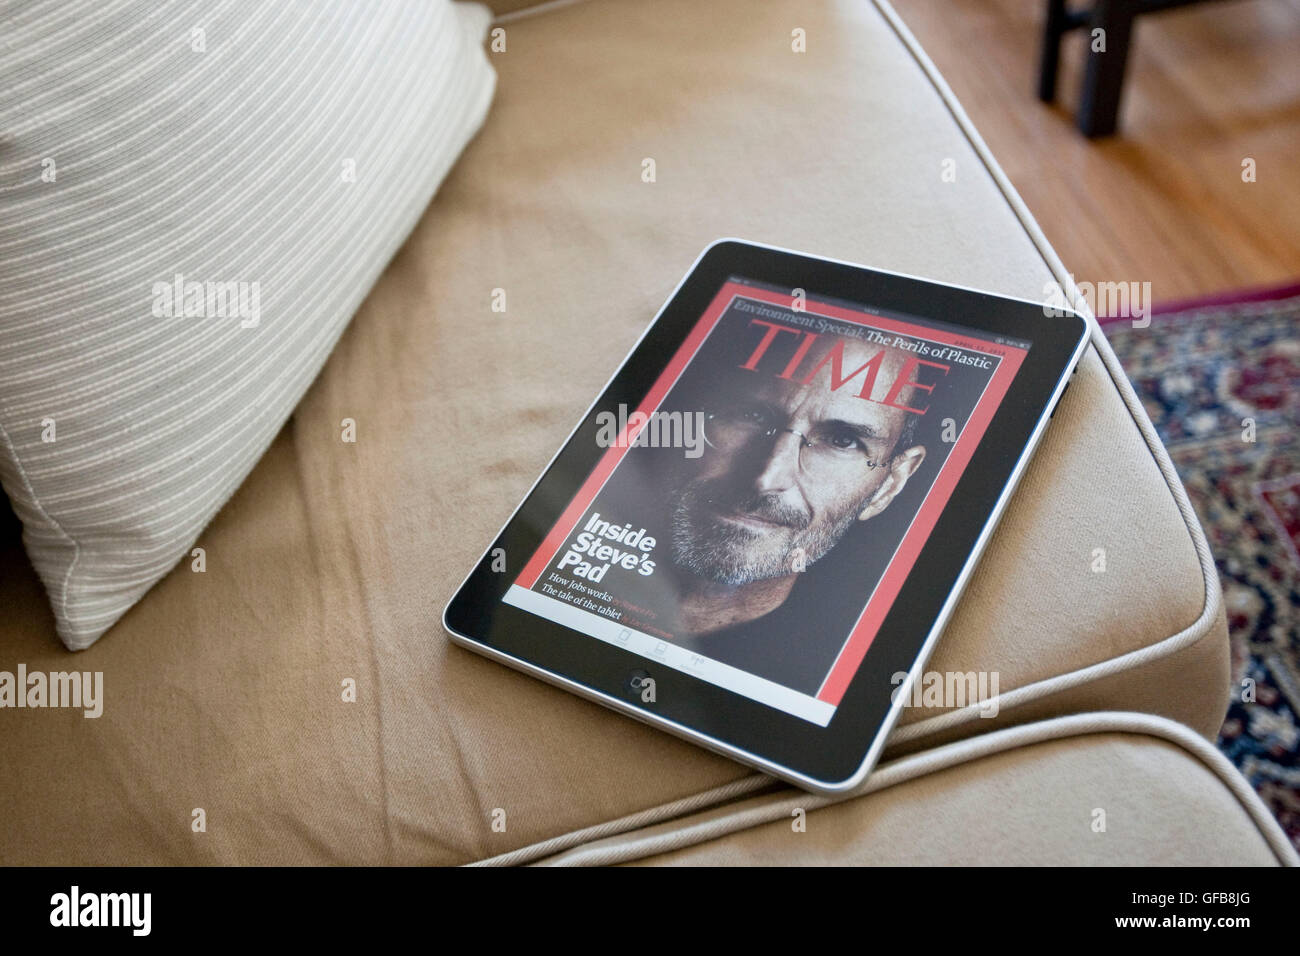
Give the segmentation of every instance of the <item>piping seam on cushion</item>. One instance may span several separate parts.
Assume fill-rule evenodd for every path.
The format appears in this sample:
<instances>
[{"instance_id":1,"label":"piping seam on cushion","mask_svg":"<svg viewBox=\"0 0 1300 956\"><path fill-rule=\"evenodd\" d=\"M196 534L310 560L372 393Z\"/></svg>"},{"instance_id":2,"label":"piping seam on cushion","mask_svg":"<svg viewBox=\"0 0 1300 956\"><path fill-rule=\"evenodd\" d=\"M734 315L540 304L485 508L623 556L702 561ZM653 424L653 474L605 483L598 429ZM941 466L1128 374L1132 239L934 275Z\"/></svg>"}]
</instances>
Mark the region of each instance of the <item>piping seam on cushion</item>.
<instances>
[{"instance_id":1,"label":"piping seam on cushion","mask_svg":"<svg viewBox=\"0 0 1300 956\"><path fill-rule=\"evenodd\" d=\"M644 837L640 841L612 847L581 847L561 857L540 861L539 865L611 865L654 856L697 845L777 821L790 820L792 810L800 808L808 812L856 799L940 772L1025 747L1097 734L1133 734L1171 743L1198 760L1233 795L1281 866L1300 866L1300 859L1291 843L1247 781L1235 769L1224 755L1191 729L1161 716L1139 713L1101 712L1075 715L1011 727L898 759L879 768L854 792L832 796L813 795L785 787L789 796L725 817L688 824L682 829Z\"/></svg>"}]
</instances>

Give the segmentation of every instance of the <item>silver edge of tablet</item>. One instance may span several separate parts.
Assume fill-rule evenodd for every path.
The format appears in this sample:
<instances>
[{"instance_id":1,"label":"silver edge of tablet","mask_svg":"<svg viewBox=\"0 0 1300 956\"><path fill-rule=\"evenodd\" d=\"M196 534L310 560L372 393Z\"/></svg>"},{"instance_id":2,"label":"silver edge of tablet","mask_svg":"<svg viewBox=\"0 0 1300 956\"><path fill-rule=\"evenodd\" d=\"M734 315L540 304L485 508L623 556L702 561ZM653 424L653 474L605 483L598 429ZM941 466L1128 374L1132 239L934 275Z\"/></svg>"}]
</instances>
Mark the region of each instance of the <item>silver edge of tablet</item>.
<instances>
[{"instance_id":1,"label":"silver edge of tablet","mask_svg":"<svg viewBox=\"0 0 1300 956\"><path fill-rule=\"evenodd\" d=\"M878 759L918 677L966 587L970 577L1014 491L1090 341L1090 327L1085 316L1072 312L1068 313L1085 320L1085 330L991 512L906 677L893 694L893 703L875 732L873 740L859 768L843 782L826 782L794 771L751 752L506 653L451 629L445 616L452 600L464 587L482 560L474 563L443 609L442 626L454 643L503 664L765 772L810 791L836 795L860 786ZM733 237L723 237L712 242L697 257L574 426L492 540L499 539L620 372L709 251L720 243L733 242L938 285L1042 307L1043 303L907 274Z\"/></svg>"}]
</instances>

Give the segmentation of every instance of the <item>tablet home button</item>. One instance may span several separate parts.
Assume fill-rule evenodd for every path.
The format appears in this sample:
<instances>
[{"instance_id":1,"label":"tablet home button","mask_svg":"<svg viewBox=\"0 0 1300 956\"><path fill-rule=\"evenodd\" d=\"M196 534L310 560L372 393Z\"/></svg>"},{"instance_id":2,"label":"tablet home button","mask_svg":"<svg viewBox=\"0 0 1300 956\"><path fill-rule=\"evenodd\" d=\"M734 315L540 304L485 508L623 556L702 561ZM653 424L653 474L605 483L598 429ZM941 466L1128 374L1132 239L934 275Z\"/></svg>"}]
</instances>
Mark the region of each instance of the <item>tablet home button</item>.
<instances>
[{"instance_id":1,"label":"tablet home button","mask_svg":"<svg viewBox=\"0 0 1300 956\"><path fill-rule=\"evenodd\" d=\"M649 680L653 683L651 676L646 670L638 669L630 673L624 683L624 689L630 696L641 698L647 688L646 681Z\"/></svg>"}]
</instances>

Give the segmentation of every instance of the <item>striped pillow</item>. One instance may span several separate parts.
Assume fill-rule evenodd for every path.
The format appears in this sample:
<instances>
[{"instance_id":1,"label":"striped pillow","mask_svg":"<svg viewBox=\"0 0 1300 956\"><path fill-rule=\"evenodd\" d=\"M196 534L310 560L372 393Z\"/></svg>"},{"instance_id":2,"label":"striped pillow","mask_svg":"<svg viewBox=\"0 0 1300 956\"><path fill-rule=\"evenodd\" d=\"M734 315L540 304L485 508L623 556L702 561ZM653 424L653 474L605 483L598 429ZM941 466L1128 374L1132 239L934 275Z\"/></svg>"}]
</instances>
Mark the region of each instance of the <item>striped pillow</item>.
<instances>
[{"instance_id":1,"label":"striped pillow","mask_svg":"<svg viewBox=\"0 0 1300 956\"><path fill-rule=\"evenodd\" d=\"M311 3L103 2L99 0L0 0L5 42L0 46L0 480L24 526L24 543L52 601L59 635L70 650L88 647L181 558L264 452L318 371L340 333L485 116L496 80L481 46L491 15L483 6L434 0L315 0Z\"/></svg>"}]
</instances>

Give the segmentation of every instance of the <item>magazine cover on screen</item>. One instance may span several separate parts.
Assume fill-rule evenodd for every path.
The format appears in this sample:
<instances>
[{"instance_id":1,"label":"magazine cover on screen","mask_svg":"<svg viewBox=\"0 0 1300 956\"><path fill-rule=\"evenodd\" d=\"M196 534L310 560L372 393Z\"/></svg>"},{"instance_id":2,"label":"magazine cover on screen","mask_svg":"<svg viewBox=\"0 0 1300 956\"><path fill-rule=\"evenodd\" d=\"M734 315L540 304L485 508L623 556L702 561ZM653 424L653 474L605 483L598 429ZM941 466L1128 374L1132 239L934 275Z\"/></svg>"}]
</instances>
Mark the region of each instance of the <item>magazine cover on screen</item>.
<instances>
[{"instance_id":1,"label":"magazine cover on screen","mask_svg":"<svg viewBox=\"0 0 1300 956\"><path fill-rule=\"evenodd\" d=\"M602 409L598 414L601 460L506 594L509 603L826 726L1027 352L1028 344L985 339L954 325L882 315L737 278L726 283L637 408Z\"/></svg>"}]
</instances>

